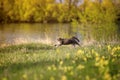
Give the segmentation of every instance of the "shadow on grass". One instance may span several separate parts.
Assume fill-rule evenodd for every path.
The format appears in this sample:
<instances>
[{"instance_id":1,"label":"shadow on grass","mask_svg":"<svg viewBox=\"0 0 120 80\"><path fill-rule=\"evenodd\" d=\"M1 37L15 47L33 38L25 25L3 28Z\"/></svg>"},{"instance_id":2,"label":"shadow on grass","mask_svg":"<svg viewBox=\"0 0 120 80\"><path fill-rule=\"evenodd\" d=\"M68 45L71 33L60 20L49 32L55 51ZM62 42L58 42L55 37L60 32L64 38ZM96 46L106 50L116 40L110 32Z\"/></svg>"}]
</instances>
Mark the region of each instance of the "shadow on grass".
<instances>
[{"instance_id":1,"label":"shadow on grass","mask_svg":"<svg viewBox=\"0 0 120 80\"><path fill-rule=\"evenodd\" d=\"M14 45L2 48L0 48L0 53L8 53L21 52L30 53L34 51L45 50L50 50L54 49L54 46L47 45L43 44L23 44L21 45Z\"/></svg>"},{"instance_id":2,"label":"shadow on grass","mask_svg":"<svg viewBox=\"0 0 120 80\"><path fill-rule=\"evenodd\" d=\"M9 73L16 73L23 70L23 71L26 70L32 69L36 70L37 67L41 68L41 70L42 70L48 66L53 64L57 65L57 61L47 61L43 60L41 61L34 62L20 63L15 63L9 64L5 66L0 66L0 74L4 74L5 70L6 71Z\"/></svg>"}]
</instances>

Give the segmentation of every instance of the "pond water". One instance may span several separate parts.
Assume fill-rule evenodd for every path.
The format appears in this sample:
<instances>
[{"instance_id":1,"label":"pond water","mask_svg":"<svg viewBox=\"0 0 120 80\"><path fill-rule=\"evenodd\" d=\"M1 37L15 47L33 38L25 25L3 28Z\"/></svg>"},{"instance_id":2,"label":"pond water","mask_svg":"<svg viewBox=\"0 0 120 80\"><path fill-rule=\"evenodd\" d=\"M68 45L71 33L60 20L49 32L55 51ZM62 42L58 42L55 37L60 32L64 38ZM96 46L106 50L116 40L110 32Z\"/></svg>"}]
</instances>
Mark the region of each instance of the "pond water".
<instances>
[{"instance_id":1,"label":"pond water","mask_svg":"<svg viewBox=\"0 0 120 80\"><path fill-rule=\"evenodd\" d=\"M72 36L76 36L80 39L82 44L89 44L99 42L119 42L119 26L118 26L114 24L101 24L97 25L89 24L45 24L35 23L31 24L27 23L18 23L20 24L14 23L10 23L12 24L0 24L0 46L10 45L26 43L39 43L50 44L54 44L54 43L58 37L67 38L71 37Z\"/></svg>"}]
</instances>

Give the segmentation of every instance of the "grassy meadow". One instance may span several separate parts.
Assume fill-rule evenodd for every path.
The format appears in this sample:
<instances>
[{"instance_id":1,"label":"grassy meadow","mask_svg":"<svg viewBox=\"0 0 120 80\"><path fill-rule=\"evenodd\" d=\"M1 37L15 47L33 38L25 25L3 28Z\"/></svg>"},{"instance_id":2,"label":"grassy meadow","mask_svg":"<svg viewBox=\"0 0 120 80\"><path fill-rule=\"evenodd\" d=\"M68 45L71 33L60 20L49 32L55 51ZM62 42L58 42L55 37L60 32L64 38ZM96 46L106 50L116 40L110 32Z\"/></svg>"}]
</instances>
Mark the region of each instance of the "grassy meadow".
<instances>
[{"instance_id":1,"label":"grassy meadow","mask_svg":"<svg viewBox=\"0 0 120 80\"><path fill-rule=\"evenodd\" d=\"M120 45L108 45L110 44L104 45L86 46L82 47L78 47L74 48L71 46L61 46L57 48L56 48L53 46L41 44L37 44L33 43L34 44L26 44L16 45L0 48L0 80L119 80L120 78Z\"/></svg>"}]
</instances>

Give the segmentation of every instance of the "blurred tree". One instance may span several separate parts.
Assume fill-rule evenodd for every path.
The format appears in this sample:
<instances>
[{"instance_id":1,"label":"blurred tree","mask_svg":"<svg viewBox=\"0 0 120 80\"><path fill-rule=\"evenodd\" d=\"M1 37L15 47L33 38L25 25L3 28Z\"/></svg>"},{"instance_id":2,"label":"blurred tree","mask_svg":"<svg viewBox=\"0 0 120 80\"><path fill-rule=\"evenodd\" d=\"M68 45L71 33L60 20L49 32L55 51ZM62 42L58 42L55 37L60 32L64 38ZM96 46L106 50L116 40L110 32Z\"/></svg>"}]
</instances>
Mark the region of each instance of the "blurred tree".
<instances>
[{"instance_id":1,"label":"blurred tree","mask_svg":"<svg viewBox=\"0 0 120 80\"><path fill-rule=\"evenodd\" d=\"M0 21L1 23L4 19L4 12L3 9L4 11L3 6L3 2L0 2Z\"/></svg>"},{"instance_id":2,"label":"blurred tree","mask_svg":"<svg viewBox=\"0 0 120 80\"><path fill-rule=\"evenodd\" d=\"M77 21L83 23L89 23L87 22L94 23L111 22L113 22L119 19L120 10L119 9L120 0L56 0L58 1L54 0L0 0L0 22L35 22L68 22Z\"/></svg>"}]
</instances>

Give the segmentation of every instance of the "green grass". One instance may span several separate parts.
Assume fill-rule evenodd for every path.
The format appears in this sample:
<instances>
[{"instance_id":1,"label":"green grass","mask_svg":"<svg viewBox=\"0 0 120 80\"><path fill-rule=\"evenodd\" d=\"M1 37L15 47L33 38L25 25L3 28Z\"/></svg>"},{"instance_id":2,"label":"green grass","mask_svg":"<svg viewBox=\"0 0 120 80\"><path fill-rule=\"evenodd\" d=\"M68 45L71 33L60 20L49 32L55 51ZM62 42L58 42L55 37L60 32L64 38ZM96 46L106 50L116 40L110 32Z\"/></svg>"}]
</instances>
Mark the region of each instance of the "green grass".
<instances>
[{"instance_id":1,"label":"green grass","mask_svg":"<svg viewBox=\"0 0 120 80\"><path fill-rule=\"evenodd\" d=\"M24 44L22 45L17 45L0 48L0 80L116 80L120 79L120 46L118 45L102 45L94 46L78 47L74 48L70 46L63 46L56 48L53 46L41 44Z\"/></svg>"}]
</instances>

